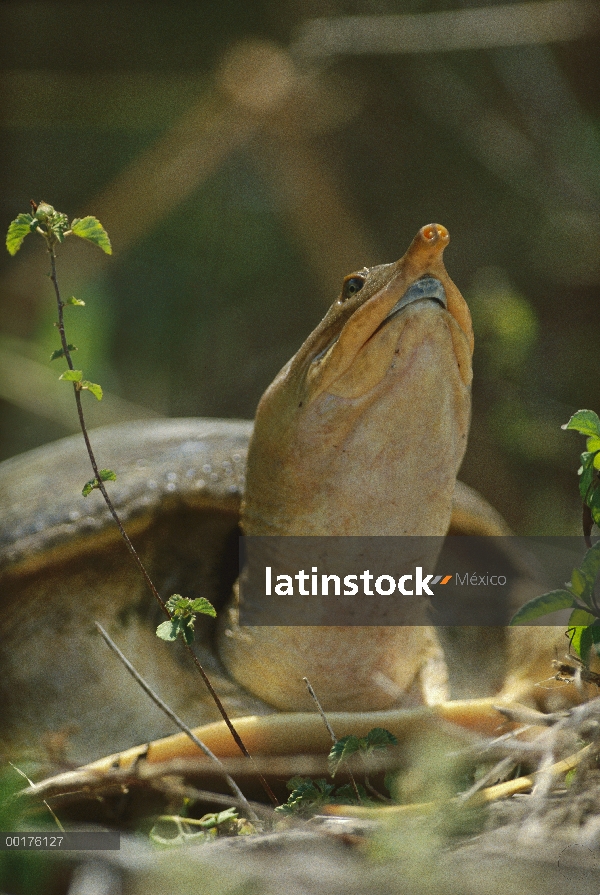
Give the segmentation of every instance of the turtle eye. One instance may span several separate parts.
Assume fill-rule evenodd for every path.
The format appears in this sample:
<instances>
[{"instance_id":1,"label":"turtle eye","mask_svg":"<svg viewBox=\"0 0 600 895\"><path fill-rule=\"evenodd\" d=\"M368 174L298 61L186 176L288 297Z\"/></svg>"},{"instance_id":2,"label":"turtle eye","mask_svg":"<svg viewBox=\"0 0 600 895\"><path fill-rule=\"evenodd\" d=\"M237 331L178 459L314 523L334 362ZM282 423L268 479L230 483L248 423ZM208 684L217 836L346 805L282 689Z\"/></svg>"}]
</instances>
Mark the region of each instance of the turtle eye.
<instances>
[{"instance_id":1,"label":"turtle eye","mask_svg":"<svg viewBox=\"0 0 600 895\"><path fill-rule=\"evenodd\" d=\"M344 301L361 290L365 282L365 278L361 276L349 276L344 280L342 289L341 300Z\"/></svg>"}]
</instances>

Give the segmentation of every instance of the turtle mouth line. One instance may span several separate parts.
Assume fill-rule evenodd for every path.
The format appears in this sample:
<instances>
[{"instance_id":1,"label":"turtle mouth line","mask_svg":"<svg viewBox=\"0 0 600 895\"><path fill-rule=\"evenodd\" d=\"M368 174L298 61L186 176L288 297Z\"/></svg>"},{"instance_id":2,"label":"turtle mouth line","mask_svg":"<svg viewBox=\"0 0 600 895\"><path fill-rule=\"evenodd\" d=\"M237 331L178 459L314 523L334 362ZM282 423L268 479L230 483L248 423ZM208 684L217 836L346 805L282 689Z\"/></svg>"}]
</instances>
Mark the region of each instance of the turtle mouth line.
<instances>
[{"instance_id":1,"label":"turtle mouth line","mask_svg":"<svg viewBox=\"0 0 600 895\"><path fill-rule=\"evenodd\" d=\"M447 299L445 289L441 281L435 277L429 276L424 276L414 282L391 310L383 321L381 325L385 325L390 319L409 305L417 301L424 300L431 300L437 303L447 311Z\"/></svg>"}]
</instances>

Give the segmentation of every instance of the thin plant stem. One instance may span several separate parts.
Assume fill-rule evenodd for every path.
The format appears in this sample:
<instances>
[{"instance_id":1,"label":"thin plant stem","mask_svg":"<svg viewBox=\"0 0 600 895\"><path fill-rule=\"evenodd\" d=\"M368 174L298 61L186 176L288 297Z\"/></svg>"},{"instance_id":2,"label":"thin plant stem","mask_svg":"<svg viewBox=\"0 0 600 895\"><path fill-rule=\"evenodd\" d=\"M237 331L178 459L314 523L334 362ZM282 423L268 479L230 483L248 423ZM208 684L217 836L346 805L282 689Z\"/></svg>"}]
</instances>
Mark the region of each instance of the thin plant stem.
<instances>
[{"instance_id":1,"label":"thin plant stem","mask_svg":"<svg viewBox=\"0 0 600 895\"><path fill-rule=\"evenodd\" d=\"M74 382L73 386L79 421L87 451L97 484L112 517L115 522L129 552L144 578L152 594L167 617L172 618L165 602L158 592L123 526L101 478L98 466L91 444L85 421L81 400L81 391L79 383ZM64 303L61 297L56 271L56 256L51 235L42 231L47 243L51 266L50 278L53 285L57 303L58 315L57 327L59 331L63 354L71 371L74 367L66 336L64 324ZM220 699L202 666L190 645L184 642L185 646L204 682L235 742L244 756L251 759L250 754L230 719ZM272 803L277 805L278 801L263 775L259 775L259 781Z\"/></svg>"},{"instance_id":2,"label":"thin plant stem","mask_svg":"<svg viewBox=\"0 0 600 895\"><path fill-rule=\"evenodd\" d=\"M317 696L308 678L303 676L303 680L311 697L315 703L319 713L321 716L334 745L336 744L338 740L329 722ZM348 772L355 795L359 804L362 801L352 772L348 766Z\"/></svg>"},{"instance_id":3,"label":"thin plant stem","mask_svg":"<svg viewBox=\"0 0 600 895\"><path fill-rule=\"evenodd\" d=\"M109 647L115 654L130 674L152 700L190 739L206 756L219 766L227 783L235 797L244 803L244 809L251 813L253 819L258 819L238 786L233 779L227 772L220 760L193 732L159 696L150 686L125 656L101 625L95 621L95 626Z\"/></svg>"}]
</instances>

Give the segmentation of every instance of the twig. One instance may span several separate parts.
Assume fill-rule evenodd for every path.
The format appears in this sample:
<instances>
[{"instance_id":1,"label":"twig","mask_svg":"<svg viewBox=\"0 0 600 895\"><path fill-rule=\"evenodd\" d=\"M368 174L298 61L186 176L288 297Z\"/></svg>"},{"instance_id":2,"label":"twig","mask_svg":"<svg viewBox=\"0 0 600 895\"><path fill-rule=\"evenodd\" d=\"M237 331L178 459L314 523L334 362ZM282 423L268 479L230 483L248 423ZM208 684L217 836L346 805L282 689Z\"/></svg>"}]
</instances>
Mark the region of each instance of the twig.
<instances>
[{"instance_id":1,"label":"twig","mask_svg":"<svg viewBox=\"0 0 600 895\"><path fill-rule=\"evenodd\" d=\"M253 819L257 819L245 797L231 776L227 773L220 760L164 702L141 676L99 623L95 622L96 627L109 647L117 656L130 674L153 701L193 742L209 758L221 768L225 779L235 797L243 803L246 810L251 812Z\"/></svg>"},{"instance_id":2,"label":"twig","mask_svg":"<svg viewBox=\"0 0 600 895\"><path fill-rule=\"evenodd\" d=\"M321 716L334 745L336 744L338 740L328 720L317 696L307 677L303 677L303 681L305 682L309 694L314 701ZM348 771L353 789L358 802L361 803L361 798L352 771L348 767Z\"/></svg>"},{"instance_id":3,"label":"twig","mask_svg":"<svg viewBox=\"0 0 600 895\"><path fill-rule=\"evenodd\" d=\"M73 382L74 393L80 426L97 485L126 546L143 577L153 596L167 617L171 619L172 615L157 590L123 526L100 475L99 467L92 448L83 413L79 383ZM54 242L44 231L40 231L45 236L51 264L51 279L54 289L57 303L58 315L57 327L59 331L63 353L70 370L75 369L67 341L64 324L64 303L61 297L56 272L56 257L54 249ZM190 645L184 641L184 645L192 659L233 738L243 755L250 759L250 754L231 721L215 689ZM260 783L273 804L277 806L278 802L271 788L263 776L259 776Z\"/></svg>"},{"instance_id":4,"label":"twig","mask_svg":"<svg viewBox=\"0 0 600 895\"><path fill-rule=\"evenodd\" d=\"M64 828L61 823L59 819L51 807L45 799L43 799L43 803L48 810L56 824L61 832L65 832ZM35 785L33 782L23 771L10 761L7 763L19 774L25 779L26 779L31 786Z\"/></svg>"},{"instance_id":5,"label":"twig","mask_svg":"<svg viewBox=\"0 0 600 895\"><path fill-rule=\"evenodd\" d=\"M311 697L315 702L317 709L321 716L328 732L332 740L333 744L337 743L337 738L329 722L317 696L307 677L303 677L303 680Z\"/></svg>"}]
</instances>

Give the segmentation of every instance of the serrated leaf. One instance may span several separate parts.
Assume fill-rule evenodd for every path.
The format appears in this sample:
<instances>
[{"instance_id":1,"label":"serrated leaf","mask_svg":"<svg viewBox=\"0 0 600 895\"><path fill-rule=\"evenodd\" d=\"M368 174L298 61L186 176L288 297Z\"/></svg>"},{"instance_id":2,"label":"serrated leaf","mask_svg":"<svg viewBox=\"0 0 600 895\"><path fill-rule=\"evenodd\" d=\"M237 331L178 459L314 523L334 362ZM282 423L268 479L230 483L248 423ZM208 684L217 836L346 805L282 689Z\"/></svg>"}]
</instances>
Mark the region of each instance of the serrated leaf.
<instances>
[{"instance_id":1,"label":"serrated leaf","mask_svg":"<svg viewBox=\"0 0 600 895\"><path fill-rule=\"evenodd\" d=\"M19 214L15 220L13 220L9 226L6 238L6 246L9 253L14 256L21 246L24 239L38 224L30 214Z\"/></svg>"},{"instance_id":2,"label":"serrated leaf","mask_svg":"<svg viewBox=\"0 0 600 895\"><path fill-rule=\"evenodd\" d=\"M85 484L82 490L82 496L87 497L94 489L98 488L98 482L96 477Z\"/></svg>"},{"instance_id":3,"label":"serrated leaf","mask_svg":"<svg viewBox=\"0 0 600 895\"><path fill-rule=\"evenodd\" d=\"M584 435L600 437L600 419L595 412L588 410L578 410L571 418L568 423L564 424L561 428L567 430L569 429L577 431Z\"/></svg>"},{"instance_id":4,"label":"serrated leaf","mask_svg":"<svg viewBox=\"0 0 600 895\"><path fill-rule=\"evenodd\" d=\"M81 381L81 389L89 391L96 397L98 401L102 400L103 396L103 392L102 387L98 384L85 380Z\"/></svg>"},{"instance_id":5,"label":"serrated leaf","mask_svg":"<svg viewBox=\"0 0 600 895\"><path fill-rule=\"evenodd\" d=\"M589 491L594 483L595 475L594 468L595 454L588 452L581 453L581 467L579 471L580 478L579 481L579 491L584 501L587 501Z\"/></svg>"},{"instance_id":6,"label":"serrated leaf","mask_svg":"<svg viewBox=\"0 0 600 895\"><path fill-rule=\"evenodd\" d=\"M59 358L64 356L65 351L62 348L54 350L50 357L51 361ZM67 348L69 351L73 351L78 350L73 344L68 344Z\"/></svg>"},{"instance_id":7,"label":"serrated leaf","mask_svg":"<svg viewBox=\"0 0 600 895\"><path fill-rule=\"evenodd\" d=\"M179 629L179 620L175 619L163 622L156 628L156 635L161 639L171 642L176 640Z\"/></svg>"},{"instance_id":8,"label":"serrated leaf","mask_svg":"<svg viewBox=\"0 0 600 895\"><path fill-rule=\"evenodd\" d=\"M383 728L377 727L371 729L368 733L365 739L366 746L371 749L385 748L391 745L397 745L398 741L395 735Z\"/></svg>"},{"instance_id":9,"label":"serrated leaf","mask_svg":"<svg viewBox=\"0 0 600 895\"><path fill-rule=\"evenodd\" d=\"M80 382L83 375L82 371L78 370L68 370L59 376L59 380L69 381L74 382Z\"/></svg>"},{"instance_id":10,"label":"serrated leaf","mask_svg":"<svg viewBox=\"0 0 600 895\"><path fill-rule=\"evenodd\" d=\"M576 605L574 595L570 591L563 589L559 589L540 596L529 601L517 611L509 623L511 625L516 625L524 623L561 609L569 608Z\"/></svg>"},{"instance_id":11,"label":"serrated leaf","mask_svg":"<svg viewBox=\"0 0 600 895\"><path fill-rule=\"evenodd\" d=\"M112 254L112 247L107 233L98 220L98 219L92 216L87 216L82 219L74 219L71 224L71 230L74 235L87 240L98 246L107 254Z\"/></svg>"},{"instance_id":12,"label":"serrated leaf","mask_svg":"<svg viewBox=\"0 0 600 895\"><path fill-rule=\"evenodd\" d=\"M182 608L185 603L185 599L179 594L172 594L166 602L166 607L171 613L175 612L177 608Z\"/></svg>"},{"instance_id":13,"label":"serrated leaf","mask_svg":"<svg viewBox=\"0 0 600 895\"><path fill-rule=\"evenodd\" d=\"M213 605L207 599L203 598L198 598L190 602L191 608L194 612L196 612L208 615L212 617L216 617L216 611Z\"/></svg>"},{"instance_id":14,"label":"serrated leaf","mask_svg":"<svg viewBox=\"0 0 600 895\"><path fill-rule=\"evenodd\" d=\"M81 300L78 299L73 296L72 296L66 300L65 304L75 306L85 306L85 301Z\"/></svg>"},{"instance_id":15,"label":"serrated leaf","mask_svg":"<svg viewBox=\"0 0 600 895\"><path fill-rule=\"evenodd\" d=\"M328 757L328 763L331 776L334 777L341 763L349 758L353 754L359 751L360 747L360 742L359 738L353 735L349 735L340 739L333 745Z\"/></svg>"},{"instance_id":16,"label":"serrated leaf","mask_svg":"<svg viewBox=\"0 0 600 895\"><path fill-rule=\"evenodd\" d=\"M189 645L193 642L195 637L194 628L194 617L179 618L180 630L185 641Z\"/></svg>"},{"instance_id":17,"label":"serrated leaf","mask_svg":"<svg viewBox=\"0 0 600 895\"><path fill-rule=\"evenodd\" d=\"M100 469L99 472L99 476L101 481L115 481L117 477L116 473L109 469Z\"/></svg>"}]
</instances>

